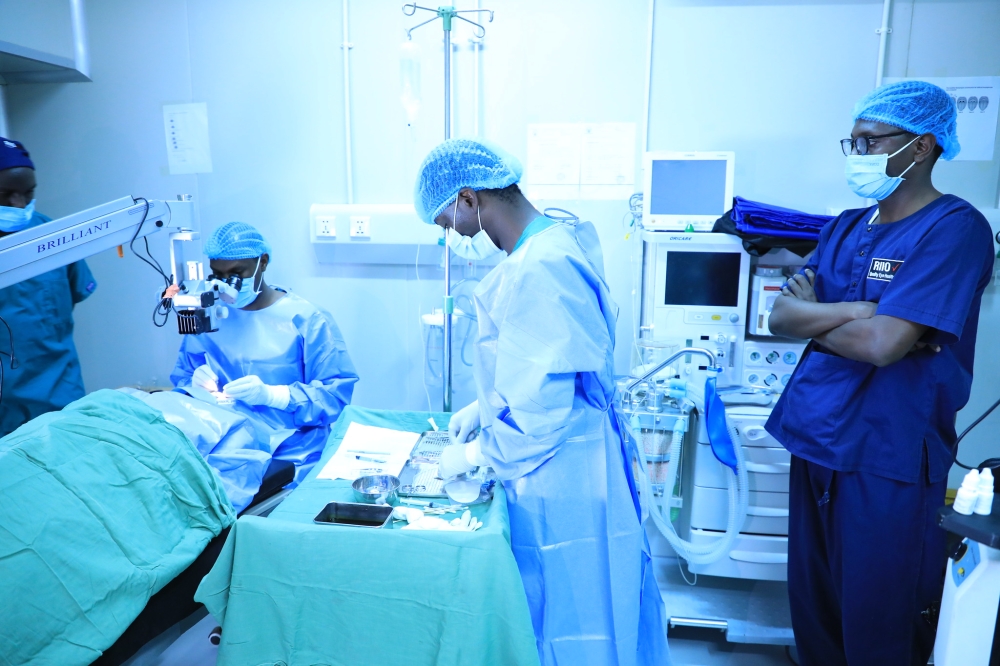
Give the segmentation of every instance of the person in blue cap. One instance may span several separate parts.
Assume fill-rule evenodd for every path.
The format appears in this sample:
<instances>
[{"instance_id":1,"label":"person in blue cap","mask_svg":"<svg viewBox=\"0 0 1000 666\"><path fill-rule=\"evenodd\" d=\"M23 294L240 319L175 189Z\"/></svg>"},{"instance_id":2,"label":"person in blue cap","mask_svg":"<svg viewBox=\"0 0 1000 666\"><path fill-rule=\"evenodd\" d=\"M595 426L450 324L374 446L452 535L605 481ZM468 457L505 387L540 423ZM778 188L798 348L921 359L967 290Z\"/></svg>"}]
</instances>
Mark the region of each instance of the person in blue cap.
<instances>
[{"instance_id":1,"label":"person in blue cap","mask_svg":"<svg viewBox=\"0 0 1000 666\"><path fill-rule=\"evenodd\" d=\"M284 288L267 285L263 276L270 263L271 247L256 228L241 222L230 222L215 229L204 246L213 276L223 280L235 275L243 279L238 295L216 332L184 336L171 380L176 387L195 386L236 399L236 408L266 423L276 432L289 431L274 451L273 458L292 461L296 466L295 485L300 482L320 458L331 427L350 400L358 377L347 351L344 340L331 314Z\"/></svg>"},{"instance_id":2,"label":"person in blue cap","mask_svg":"<svg viewBox=\"0 0 1000 666\"><path fill-rule=\"evenodd\" d=\"M0 394L0 438L37 416L61 408L85 395L79 359L73 340L73 310L75 305L89 297L96 288L96 282L86 263L82 260L23 281L0 290L0 315L9 327L13 340L13 361L7 354L7 330L0 325L0 363L2 367ZM52 220L35 211L36 178L34 165L28 152L20 142L0 137L0 238Z\"/></svg>"},{"instance_id":3,"label":"person in blue cap","mask_svg":"<svg viewBox=\"0 0 1000 666\"><path fill-rule=\"evenodd\" d=\"M775 334L812 340L765 428L792 453L789 525L788 584L794 634L802 665L926 664L932 648L945 559L945 533L936 524L936 511L944 505L947 476L955 455L956 414L969 399L981 300L993 272L992 234L987 220L967 201L935 190L931 175L938 158L950 159L959 153L955 105L945 90L922 81L907 81L878 87L855 105L852 136L842 141L848 184L858 196L877 200L877 205L843 212L822 230L817 249L802 272L790 279L775 303L769 324Z\"/></svg>"},{"instance_id":4,"label":"person in blue cap","mask_svg":"<svg viewBox=\"0 0 1000 666\"><path fill-rule=\"evenodd\" d=\"M473 294L478 318L475 365L478 401L454 414L449 428L455 443L443 449L438 474L446 479L486 463L494 468L505 489L510 520L512 549L522 577L542 666L669 665L661 597L653 574L629 452L614 414L614 347L617 310L603 276L603 259L595 229L591 223L558 221L544 216L520 193L521 163L500 148L482 140L455 139L439 145L423 160L415 188L416 210L423 221L447 228L447 243L462 257L478 260L503 252L509 255L482 280Z\"/></svg>"}]
</instances>

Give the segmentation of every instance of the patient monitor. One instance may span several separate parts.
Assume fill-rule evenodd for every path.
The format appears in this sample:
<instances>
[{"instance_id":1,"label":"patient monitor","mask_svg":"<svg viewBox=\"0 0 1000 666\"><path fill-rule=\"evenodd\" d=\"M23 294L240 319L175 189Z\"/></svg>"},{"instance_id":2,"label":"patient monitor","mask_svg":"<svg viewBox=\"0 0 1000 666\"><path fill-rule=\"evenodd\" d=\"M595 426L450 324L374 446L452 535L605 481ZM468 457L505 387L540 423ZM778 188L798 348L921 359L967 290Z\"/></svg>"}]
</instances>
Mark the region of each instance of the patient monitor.
<instances>
[{"instance_id":1,"label":"patient monitor","mask_svg":"<svg viewBox=\"0 0 1000 666\"><path fill-rule=\"evenodd\" d=\"M643 227L650 230L670 230L704 232L711 232L715 222L730 208L733 197L734 168L735 156L733 152L676 152L659 151L646 153L644 158Z\"/></svg>"}]
</instances>

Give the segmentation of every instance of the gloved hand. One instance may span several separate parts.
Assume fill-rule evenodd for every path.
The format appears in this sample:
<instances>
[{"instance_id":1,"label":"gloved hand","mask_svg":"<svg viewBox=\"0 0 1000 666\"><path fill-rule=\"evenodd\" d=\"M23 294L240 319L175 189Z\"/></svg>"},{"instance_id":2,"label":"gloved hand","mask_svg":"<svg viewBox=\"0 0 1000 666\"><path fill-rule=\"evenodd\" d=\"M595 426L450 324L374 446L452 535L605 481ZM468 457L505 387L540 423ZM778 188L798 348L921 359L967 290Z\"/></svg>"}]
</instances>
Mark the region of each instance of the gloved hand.
<instances>
[{"instance_id":1,"label":"gloved hand","mask_svg":"<svg viewBox=\"0 0 1000 666\"><path fill-rule=\"evenodd\" d=\"M453 443L458 444L463 444L468 441L476 429L480 427L481 421L479 409L477 400L455 413L454 413L449 422L449 434Z\"/></svg>"},{"instance_id":2,"label":"gloved hand","mask_svg":"<svg viewBox=\"0 0 1000 666\"><path fill-rule=\"evenodd\" d=\"M477 466L469 461L466 455L468 444L463 443L461 444L454 444L447 446L442 450L438 466L438 476L442 479L447 479L451 477L471 471Z\"/></svg>"},{"instance_id":3,"label":"gloved hand","mask_svg":"<svg viewBox=\"0 0 1000 666\"><path fill-rule=\"evenodd\" d=\"M208 364L203 364L194 370L191 379L192 386L198 387L210 392L214 393L219 391L218 382L218 377Z\"/></svg>"},{"instance_id":4,"label":"gloved hand","mask_svg":"<svg viewBox=\"0 0 1000 666\"><path fill-rule=\"evenodd\" d=\"M445 479L468 472L478 467L490 464L488 459L483 455L479 437L465 444L453 444L445 447L442 451L438 466L438 475L441 479Z\"/></svg>"},{"instance_id":5,"label":"gloved hand","mask_svg":"<svg viewBox=\"0 0 1000 666\"><path fill-rule=\"evenodd\" d=\"M250 405L263 405L281 410L287 409L290 399L290 391L287 385L266 385L257 375L248 375L226 384L224 388L225 395Z\"/></svg>"}]
</instances>

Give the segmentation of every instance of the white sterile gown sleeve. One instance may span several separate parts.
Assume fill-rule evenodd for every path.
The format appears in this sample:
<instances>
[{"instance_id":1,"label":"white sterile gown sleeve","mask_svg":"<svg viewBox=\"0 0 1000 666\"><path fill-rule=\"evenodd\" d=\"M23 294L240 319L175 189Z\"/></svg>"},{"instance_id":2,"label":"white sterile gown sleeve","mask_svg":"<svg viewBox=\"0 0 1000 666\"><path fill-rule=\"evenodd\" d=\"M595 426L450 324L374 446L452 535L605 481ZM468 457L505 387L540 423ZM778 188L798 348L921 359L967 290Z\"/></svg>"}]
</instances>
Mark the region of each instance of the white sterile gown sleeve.
<instances>
[{"instance_id":1,"label":"white sterile gown sleeve","mask_svg":"<svg viewBox=\"0 0 1000 666\"><path fill-rule=\"evenodd\" d=\"M475 292L479 327L475 370L482 421L481 449L505 486L509 507L512 547L525 586L542 665L598 665L669 664L662 603L653 573L632 474L612 407L614 392L614 329L618 312L604 280L597 235L589 223L572 224L535 221L525 234L537 229L485 278Z\"/></svg>"}]
</instances>

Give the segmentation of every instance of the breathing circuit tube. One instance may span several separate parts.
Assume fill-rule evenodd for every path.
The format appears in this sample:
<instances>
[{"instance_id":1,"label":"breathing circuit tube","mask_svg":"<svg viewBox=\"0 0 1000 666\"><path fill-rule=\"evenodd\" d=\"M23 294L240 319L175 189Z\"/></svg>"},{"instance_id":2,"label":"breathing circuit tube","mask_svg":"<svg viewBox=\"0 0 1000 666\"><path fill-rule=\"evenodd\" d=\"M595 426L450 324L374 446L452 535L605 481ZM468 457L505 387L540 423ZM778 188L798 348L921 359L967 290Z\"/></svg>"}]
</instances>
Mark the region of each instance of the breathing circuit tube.
<instances>
[{"instance_id":1,"label":"breathing circuit tube","mask_svg":"<svg viewBox=\"0 0 1000 666\"><path fill-rule=\"evenodd\" d=\"M748 507L748 479L742 447L738 445L740 433L727 421L728 434L734 444L733 449L736 462L736 472L728 475L729 508L726 530L722 538L714 539L707 543L697 544L682 539L676 530L669 516L671 500L679 473L682 446L687 429L687 418L695 404L685 397L681 408L684 415L676 420L670 447L664 487L663 502L656 502L641 451L639 457L641 491L648 499L648 514L678 555L690 564L710 564L723 558L730 552L745 521Z\"/></svg>"}]
</instances>

